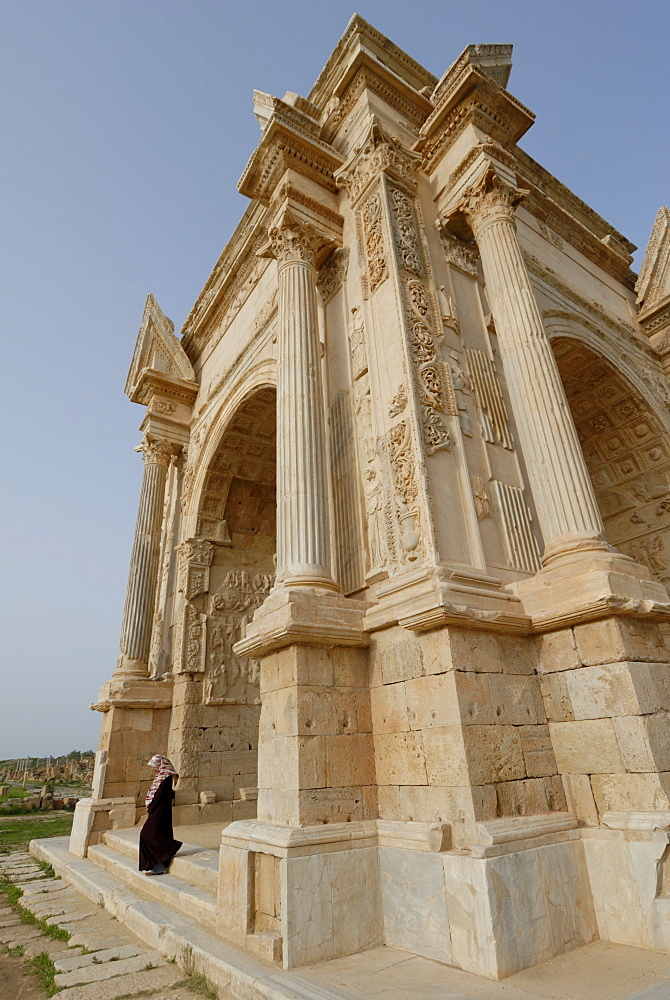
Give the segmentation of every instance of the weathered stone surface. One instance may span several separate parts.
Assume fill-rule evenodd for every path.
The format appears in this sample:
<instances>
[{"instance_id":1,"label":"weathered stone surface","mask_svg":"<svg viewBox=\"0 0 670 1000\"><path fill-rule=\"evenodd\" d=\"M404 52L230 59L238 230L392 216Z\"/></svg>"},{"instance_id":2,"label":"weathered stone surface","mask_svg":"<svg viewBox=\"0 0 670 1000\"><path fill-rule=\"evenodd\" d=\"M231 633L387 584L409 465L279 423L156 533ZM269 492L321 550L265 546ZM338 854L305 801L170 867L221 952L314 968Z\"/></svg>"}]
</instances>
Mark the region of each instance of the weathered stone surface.
<instances>
[{"instance_id":1,"label":"weathered stone surface","mask_svg":"<svg viewBox=\"0 0 670 1000\"><path fill-rule=\"evenodd\" d=\"M142 972L151 968L157 968L166 964L164 957L157 951L148 951L134 957L120 958L100 964L94 963L76 968L70 971L58 974L55 978L56 985L61 989L87 983L100 983L123 975Z\"/></svg>"},{"instance_id":2,"label":"weathered stone surface","mask_svg":"<svg viewBox=\"0 0 670 1000\"><path fill-rule=\"evenodd\" d=\"M610 773L625 770L618 745L612 720L608 719L555 723L548 723L559 772L564 773Z\"/></svg>"},{"instance_id":3,"label":"weathered stone surface","mask_svg":"<svg viewBox=\"0 0 670 1000\"><path fill-rule=\"evenodd\" d=\"M159 968L123 975L101 982L92 983L88 985L75 986L62 990L58 995L63 1000L110 1000L151 990L166 989L183 979L183 972L177 967L170 965L166 965Z\"/></svg>"}]
</instances>

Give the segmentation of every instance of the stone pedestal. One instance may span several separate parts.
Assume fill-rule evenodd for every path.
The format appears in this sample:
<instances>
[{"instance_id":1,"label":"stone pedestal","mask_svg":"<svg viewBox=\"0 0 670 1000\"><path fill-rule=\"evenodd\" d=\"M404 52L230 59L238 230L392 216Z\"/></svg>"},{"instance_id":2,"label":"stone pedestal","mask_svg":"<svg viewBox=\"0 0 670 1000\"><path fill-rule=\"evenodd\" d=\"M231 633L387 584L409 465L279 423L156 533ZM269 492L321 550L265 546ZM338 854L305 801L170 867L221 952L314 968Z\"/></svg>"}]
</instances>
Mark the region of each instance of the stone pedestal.
<instances>
[{"instance_id":1,"label":"stone pedestal","mask_svg":"<svg viewBox=\"0 0 670 1000\"><path fill-rule=\"evenodd\" d=\"M69 852L81 858L86 857L89 846L99 843L103 832L110 829L126 828L135 825L136 801L134 796L101 799L85 798L78 801L75 811L69 846Z\"/></svg>"}]
</instances>

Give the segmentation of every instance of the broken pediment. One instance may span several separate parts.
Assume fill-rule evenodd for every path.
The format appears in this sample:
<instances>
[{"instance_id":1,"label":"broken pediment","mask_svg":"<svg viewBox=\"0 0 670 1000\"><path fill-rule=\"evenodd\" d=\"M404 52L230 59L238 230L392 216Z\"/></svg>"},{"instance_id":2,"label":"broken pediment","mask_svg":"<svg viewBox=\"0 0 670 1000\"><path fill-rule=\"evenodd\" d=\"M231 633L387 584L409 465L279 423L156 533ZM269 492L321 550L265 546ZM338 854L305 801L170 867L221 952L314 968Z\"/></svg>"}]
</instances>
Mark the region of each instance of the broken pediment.
<instances>
[{"instance_id":1,"label":"broken pediment","mask_svg":"<svg viewBox=\"0 0 670 1000\"><path fill-rule=\"evenodd\" d=\"M161 382L167 383L174 381L176 386L182 386L185 382L195 385L195 375L191 364L174 331L174 324L161 310L151 293L147 299L131 365L124 391L132 401L144 403L149 402L141 388L144 381L143 374L149 372L159 374Z\"/></svg>"},{"instance_id":2,"label":"broken pediment","mask_svg":"<svg viewBox=\"0 0 670 1000\"><path fill-rule=\"evenodd\" d=\"M670 295L670 210L666 207L661 207L658 211L646 251L642 267L636 284L637 300L640 311L647 312Z\"/></svg>"}]
</instances>

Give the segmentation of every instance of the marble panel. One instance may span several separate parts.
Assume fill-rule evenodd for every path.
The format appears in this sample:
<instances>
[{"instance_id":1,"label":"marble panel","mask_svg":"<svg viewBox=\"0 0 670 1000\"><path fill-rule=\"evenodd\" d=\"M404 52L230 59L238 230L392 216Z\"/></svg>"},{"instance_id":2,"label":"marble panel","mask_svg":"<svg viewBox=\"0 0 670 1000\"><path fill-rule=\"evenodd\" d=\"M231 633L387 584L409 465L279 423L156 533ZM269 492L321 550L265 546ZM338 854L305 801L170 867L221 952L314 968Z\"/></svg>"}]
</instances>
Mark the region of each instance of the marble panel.
<instances>
[{"instance_id":1,"label":"marble panel","mask_svg":"<svg viewBox=\"0 0 670 1000\"><path fill-rule=\"evenodd\" d=\"M283 959L285 968L319 962L375 947L382 943L378 861L376 847L357 850L282 859L280 864Z\"/></svg>"},{"instance_id":2,"label":"marble panel","mask_svg":"<svg viewBox=\"0 0 670 1000\"><path fill-rule=\"evenodd\" d=\"M452 960L443 859L440 854L390 847L379 847L379 863L385 944L448 963Z\"/></svg>"}]
</instances>

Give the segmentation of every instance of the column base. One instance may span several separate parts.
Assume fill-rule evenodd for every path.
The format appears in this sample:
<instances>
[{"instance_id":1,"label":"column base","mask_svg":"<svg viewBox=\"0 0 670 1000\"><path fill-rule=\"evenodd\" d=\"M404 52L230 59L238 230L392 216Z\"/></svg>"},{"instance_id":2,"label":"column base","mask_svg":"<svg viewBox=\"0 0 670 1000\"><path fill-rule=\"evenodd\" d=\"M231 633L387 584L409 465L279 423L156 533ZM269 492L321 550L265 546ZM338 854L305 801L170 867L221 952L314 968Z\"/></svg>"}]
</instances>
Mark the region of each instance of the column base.
<instances>
[{"instance_id":1,"label":"column base","mask_svg":"<svg viewBox=\"0 0 670 1000\"><path fill-rule=\"evenodd\" d=\"M291 589L289 585L282 585L275 588L256 612L251 622L247 625L245 637L234 645L235 654L257 657L281 648L298 643L316 646L360 646L367 645L368 640L362 624L366 606L363 602L350 599L326 590L320 593L311 589Z\"/></svg>"},{"instance_id":2,"label":"column base","mask_svg":"<svg viewBox=\"0 0 670 1000\"><path fill-rule=\"evenodd\" d=\"M600 539L586 538L561 540L545 554L545 567L534 576L508 585L506 589L521 600L535 632L548 631L615 615L636 615L652 622L670 622L670 600L664 586L652 579L649 570L629 557L615 551Z\"/></svg>"},{"instance_id":3,"label":"column base","mask_svg":"<svg viewBox=\"0 0 670 1000\"><path fill-rule=\"evenodd\" d=\"M149 673L148 662L141 660L131 658L122 653L119 657L113 676L118 677L129 677L141 679L149 679Z\"/></svg>"},{"instance_id":4,"label":"column base","mask_svg":"<svg viewBox=\"0 0 670 1000\"><path fill-rule=\"evenodd\" d=\"M530 630L530 622L518 597L504 589L500 580L475 569L445 566L428 566L404 573L379 583L375 591L376 602L368 610L363 625L371 631L385 628L396 622L411 631L425 631L448 625L526 633Z\"/></svg>"},{"instance_id":5,"label":"column base","mask_svg":"<svg viewBox=\"0 0 670 1000\"><path fill-rule=\"evenodd\" d=\"M115 672L109 681L102 686L99 692L98 701L90 706L93 710L105 712L114 707L133 708L172 708L172 678L157 680L151 680L148 676L139 677L120 675Z\"/></svg>"}]
</instances>

